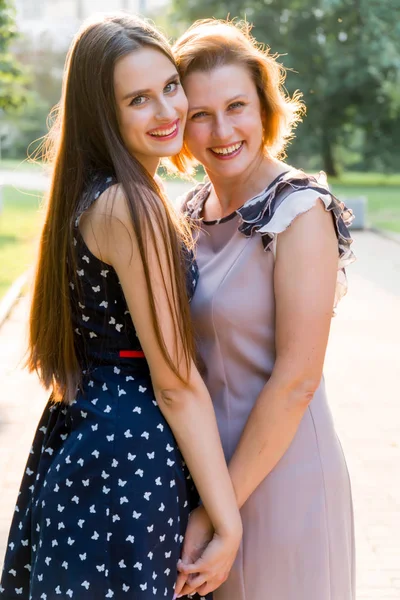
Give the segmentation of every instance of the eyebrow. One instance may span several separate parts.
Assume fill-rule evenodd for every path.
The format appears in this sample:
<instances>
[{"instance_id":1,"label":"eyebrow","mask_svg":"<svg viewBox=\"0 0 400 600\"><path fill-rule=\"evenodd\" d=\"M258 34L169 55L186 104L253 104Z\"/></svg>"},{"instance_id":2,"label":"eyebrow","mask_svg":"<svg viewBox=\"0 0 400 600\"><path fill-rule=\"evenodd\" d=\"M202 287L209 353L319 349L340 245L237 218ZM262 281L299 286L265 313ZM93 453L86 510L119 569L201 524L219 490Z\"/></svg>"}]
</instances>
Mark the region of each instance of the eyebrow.
<instances>
[{"instance_id":1,"label":"eyebrow","mask_svg":"<svg viewBox=\"0 0 400 600\"><path fill-rule=\"evenodd\" d=\"M229 104L240 98L244 98L248 99L247 95L245 94L238 94L227 101L226 104ZM197 106L195 107L190 107L190 112L195 111L203 110L209 107L205 106Z\"/></svg>"},{"instance_id":2,"label":"eyebrow","mask_svg":"<svg viewBox=\"0 0 400 600\"><path fill-rule=\"evenodd\" d=\"M139 96L150 93L152 90L148 88L149 89L142 89L131 92L123 96L122 100L124 101L125 100L135 96ZM179 77L178 73L174 73L176 74L171 75L165 82L163 87L173 80Z\"/></svg>"}]
</instances>

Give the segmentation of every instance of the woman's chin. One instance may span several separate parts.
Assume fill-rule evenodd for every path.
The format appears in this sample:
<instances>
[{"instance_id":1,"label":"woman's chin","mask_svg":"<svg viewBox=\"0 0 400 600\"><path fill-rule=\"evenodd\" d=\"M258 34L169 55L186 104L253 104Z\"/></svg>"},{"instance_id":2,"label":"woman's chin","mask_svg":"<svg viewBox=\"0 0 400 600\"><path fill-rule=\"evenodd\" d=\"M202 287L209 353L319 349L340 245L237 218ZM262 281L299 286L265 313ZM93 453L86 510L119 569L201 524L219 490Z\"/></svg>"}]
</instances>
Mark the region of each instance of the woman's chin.
<instances>
[{"instance_id":1,"label":"woman's chin","mask_svg":"<svg viewBox=\"0 0 400 600\"><path fill-rule=\"evenodd\" d=\"M217 176L222 176L226 178L240 178L241 175L245 175L246 171L246 167L242 164L235 164L229 161L225 162L221 162L217 164L213 164L205 167L208 172Z\"/></svg>"},{"instance_id":2,"label":"woman's chin","mask_svg":"<svg viewBox=\"0 0 400 600\"><path fill-rule=\"evenodd\" d=\"M163 158L173 156L178 154L182 149L183 144L183 140L182 139L178 139L176 140L172 140L164 145L165 146L159 149L159 154L160 158Z\"/></svg>"}]
</instances>

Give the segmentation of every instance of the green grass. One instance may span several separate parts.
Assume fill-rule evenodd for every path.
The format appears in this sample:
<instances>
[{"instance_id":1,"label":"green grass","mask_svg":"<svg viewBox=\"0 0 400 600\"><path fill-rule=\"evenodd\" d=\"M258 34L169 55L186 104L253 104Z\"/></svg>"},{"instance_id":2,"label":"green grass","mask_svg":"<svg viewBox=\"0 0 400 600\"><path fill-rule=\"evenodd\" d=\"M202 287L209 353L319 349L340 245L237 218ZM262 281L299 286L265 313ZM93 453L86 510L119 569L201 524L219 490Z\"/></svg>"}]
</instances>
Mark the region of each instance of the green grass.
<instances>
[{"instance_id":1,"label":"green grass","mask_svg":"<svg viewBox=\"0 0 400 600\"><path fill-rule=\"evenodd\" d=\"M377 228L400 232L400 175L385 175L370 173L348 173L343 175L340 179L330 179L332 190L339 198L345 201L346 197L352 197L363 196L367 197L368 203L368 224Z\"/></svg>"},{"instance_id":2,"label":"green grass","mask_svg":"<svg viewBox=\"0 0 400 600\"><path fill-rule=\"evenodd\" d=\"M43 169L43 165L39 162L31 162L27 159L6 159L0 160L0 171L32 172L41 172Z\"/></svg>"},{"instance_id":3,"label":"green grass","mask_svg":"<svg viewBox=\"0 0 400 600\"><path fill-rule=\"evenodd\" d=\"M345 185L355 186L359 185L364 186L370 186L375 187L380 186L387 187L400 186L400 174L386 174L371 172L346 172L341 174L339 178L330 178L331 184L338 183Z\"/></svg>"},{"instance_id":4,"label":"green grass","mask_svg":"<svg viewBox=\"0 0 400 600\"><path fill-rule=\"evenodd\" d=\"M25 272L34 263L38 238L42 221L42 216L39 210L41 196L40 192L28 191L22 192L6 185L3 189L3 209L0 215L0 299L2 298L15 279Z\"/></svg>"},{"instance_id":5,"label":"green grass","mask_svg":"<svg viewBox=\"0 0 400 600\"><path fill-rule=\"evenodd\" d=\"M379 228L400 232L400 185L388 187L366 186L349 186L337 184L333 184L332 187L334 193L341 199L346 201L346 197L366 196L368 200L368 217L369 225Z\"/></svg>"}]
</instances>

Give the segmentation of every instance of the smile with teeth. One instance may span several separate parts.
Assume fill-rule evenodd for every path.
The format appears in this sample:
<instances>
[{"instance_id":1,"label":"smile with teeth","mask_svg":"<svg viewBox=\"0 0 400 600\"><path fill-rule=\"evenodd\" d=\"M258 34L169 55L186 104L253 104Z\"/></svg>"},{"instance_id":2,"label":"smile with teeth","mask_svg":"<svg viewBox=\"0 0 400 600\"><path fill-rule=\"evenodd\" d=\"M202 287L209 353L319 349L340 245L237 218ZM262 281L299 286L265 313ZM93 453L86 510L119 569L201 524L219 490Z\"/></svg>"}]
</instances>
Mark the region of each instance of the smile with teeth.
<instances>
[{"instance_id":1,"label":"smile with teeth","mask_svg":"<svg viewBox=\"0 0 400 600\"><path fill-rule=\"evenodd\" d=\"M210 148L212 152L216 154L223 155L227 156L233 154L240 149L243 144L243 142L242 141L237 143L230 146L224 147L218 147Z\"/></svg>"},{"instance_id":2,"label":"smile with teeth","mask_svg":"<svg viewBox=\"0 0 400 600\"><path fill-rule=\"evenodd\" d=\"M176 131L178 126L177 122L175 122L170 128L166 129L153 130L150 134L152 136L163 137L168 136L175 132Z\"/></svg>"}]
</instances>

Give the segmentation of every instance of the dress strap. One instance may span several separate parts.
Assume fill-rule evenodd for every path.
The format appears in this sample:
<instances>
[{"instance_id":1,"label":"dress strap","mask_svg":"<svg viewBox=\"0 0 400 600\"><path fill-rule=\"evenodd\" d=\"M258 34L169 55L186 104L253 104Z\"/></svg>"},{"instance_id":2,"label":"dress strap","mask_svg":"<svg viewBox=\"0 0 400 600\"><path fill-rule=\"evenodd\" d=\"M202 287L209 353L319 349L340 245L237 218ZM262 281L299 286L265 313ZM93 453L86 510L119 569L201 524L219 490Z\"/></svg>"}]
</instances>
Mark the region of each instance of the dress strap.
<instances>
[{"instance_id":1,"label":"dress strap","mask_svg":"<svg viewBox=\"0 0 400 600\"><path fill-rule=\"evenodd\" d=\"M74 221L75 229L79 226L80 219L83 213L88 210L93 203L98 199L103 192L113 185L117 183L115 176L111 175L97 174L91 180L84 193L83 193L81 201L79 202Z\"/></svg>"}]
</instances>

